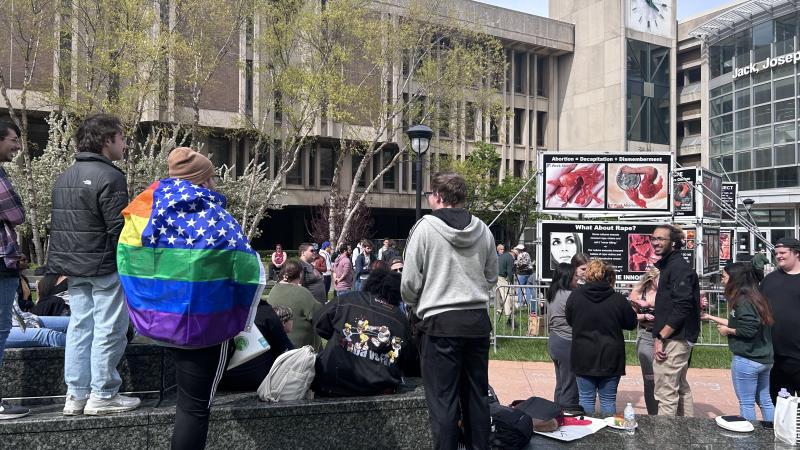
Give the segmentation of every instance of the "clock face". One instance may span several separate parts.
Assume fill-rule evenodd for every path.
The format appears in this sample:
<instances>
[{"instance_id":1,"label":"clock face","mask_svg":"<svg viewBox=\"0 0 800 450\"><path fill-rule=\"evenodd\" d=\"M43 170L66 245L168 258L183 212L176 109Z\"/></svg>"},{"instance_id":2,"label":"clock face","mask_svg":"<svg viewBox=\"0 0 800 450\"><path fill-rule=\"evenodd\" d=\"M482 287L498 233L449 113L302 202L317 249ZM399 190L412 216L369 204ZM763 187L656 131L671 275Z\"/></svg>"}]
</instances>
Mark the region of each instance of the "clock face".
<instances>
[{"instance_id":1,"label":"clock face","mask_svg":"<svg viewBox=\"0 0 800 450\"><path fill-rule=\"evenodd\" d=\"M628 27L635 30L667 37L671 37L672 23L672 0L629 0L627 16L628 20Z\"/></svg>"}]
</instances>

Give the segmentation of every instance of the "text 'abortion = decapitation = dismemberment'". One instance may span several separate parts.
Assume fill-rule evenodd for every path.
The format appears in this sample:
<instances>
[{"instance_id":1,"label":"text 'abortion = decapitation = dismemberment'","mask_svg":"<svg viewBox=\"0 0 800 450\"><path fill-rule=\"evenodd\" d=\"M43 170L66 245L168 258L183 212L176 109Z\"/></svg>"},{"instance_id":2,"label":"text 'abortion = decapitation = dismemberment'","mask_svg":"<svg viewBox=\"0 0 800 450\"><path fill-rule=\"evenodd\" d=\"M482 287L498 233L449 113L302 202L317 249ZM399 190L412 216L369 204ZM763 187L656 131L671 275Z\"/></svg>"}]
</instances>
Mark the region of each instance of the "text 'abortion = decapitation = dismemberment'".
<instances>
[{"instance_id":1,"label":"text 'abortion = decapitation = dismemberment'","mask_svg":"<svg viewBox=\"0 0 800 450\"><path fill-rule=\"evenodd\" d=\"M552 156L549 162L564 162L568 163L572 162L587 163L614 162L642 163L653 162L657 163L663 161L663 156L652 157L640 156L633 157L619 156L606 157L600 156L595 157L581 156Z\"/></svg>"}]
</instances>

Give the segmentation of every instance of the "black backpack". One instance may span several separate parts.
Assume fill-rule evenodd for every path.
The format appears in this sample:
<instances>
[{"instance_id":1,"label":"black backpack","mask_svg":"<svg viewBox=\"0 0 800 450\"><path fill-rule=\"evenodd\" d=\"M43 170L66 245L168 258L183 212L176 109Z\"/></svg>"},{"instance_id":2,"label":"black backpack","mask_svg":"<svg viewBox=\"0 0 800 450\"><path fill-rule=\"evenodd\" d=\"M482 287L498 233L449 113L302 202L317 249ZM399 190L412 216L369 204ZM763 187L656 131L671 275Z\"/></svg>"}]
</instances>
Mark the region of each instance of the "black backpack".
<instances>
[{"instance_id":1,"label":"black backpack","mask_svg":"<svg viewBox=\"0 0 800 450\"><path fill-rule=\"evenodd\" d=\"M531 417L521 410L501 405L498 400L492 388L490 386L489 395L489 405L491 426L490 439L490 447L505 450L519 450L525 448L529 443L533 435L533 429Z\"/></svg>"}]
</instances>

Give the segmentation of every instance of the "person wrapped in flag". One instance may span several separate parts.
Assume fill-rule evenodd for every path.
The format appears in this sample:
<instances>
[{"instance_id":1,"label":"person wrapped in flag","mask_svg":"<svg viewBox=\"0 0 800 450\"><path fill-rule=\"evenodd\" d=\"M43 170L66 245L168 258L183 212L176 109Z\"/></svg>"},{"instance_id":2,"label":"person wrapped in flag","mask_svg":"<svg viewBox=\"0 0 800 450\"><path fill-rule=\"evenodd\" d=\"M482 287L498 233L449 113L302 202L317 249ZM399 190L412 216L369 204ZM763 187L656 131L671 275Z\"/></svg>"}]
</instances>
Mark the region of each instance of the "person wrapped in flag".
<instances>
[{"instance_id":1,"label":"person wrapped in flag","mask_svg":"<svg viewBox=\"0 0 800 450\"><path fill-rule=\"evenodd\" d=\"M213 190L215 186L213 163L203 155L189 148L179 146L168 155L169 178L156 181L134 199L122 212L125 222L117 250L118 267L132 322L137 332L167 346L175 361L178 392L175 426L172 438L172 448L204 448L206 440L211 401L233 351L230 341L251 322L265 284L265 273L259 257L236 221L225 209L226 198Z\"/></svg>"}]
</instances>

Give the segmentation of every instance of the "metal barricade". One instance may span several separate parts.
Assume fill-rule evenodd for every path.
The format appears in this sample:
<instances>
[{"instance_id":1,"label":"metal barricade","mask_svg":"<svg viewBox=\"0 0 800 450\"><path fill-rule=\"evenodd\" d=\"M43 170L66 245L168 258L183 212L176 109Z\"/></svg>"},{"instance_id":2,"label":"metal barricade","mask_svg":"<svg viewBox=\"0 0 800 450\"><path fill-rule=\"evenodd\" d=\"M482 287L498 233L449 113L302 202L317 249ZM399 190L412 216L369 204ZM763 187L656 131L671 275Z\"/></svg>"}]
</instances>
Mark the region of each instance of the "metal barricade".
<instances>
[{"instance_id":1,"label":"metal barricade","mask_svg":"<svg viewBox=\"0 0 800 450\"><path fill-rule=\"evenodd\" d=\"M490 316L493 320L492 346L497 352L497 338L512 339L547 339L549 335L548 305L546 295L549 285L545 283L523 285L517 284L501 284L496 288L494 302L489 306ZM717 287L701 288L701 297L706 297L704 312L723 318L728 318L728 306L721 289ZM727 338L720 335L714 322L702 321L700 335L696 345L707 346L727 346ZM618 283L615 289L628 298L635 283ZM636 341L638 329L630 331L624 330L625 341L632 343Z\"/></svg>"}]
</instances>

